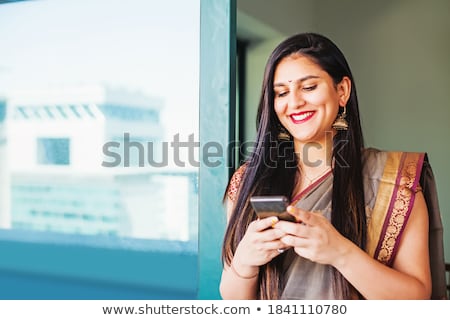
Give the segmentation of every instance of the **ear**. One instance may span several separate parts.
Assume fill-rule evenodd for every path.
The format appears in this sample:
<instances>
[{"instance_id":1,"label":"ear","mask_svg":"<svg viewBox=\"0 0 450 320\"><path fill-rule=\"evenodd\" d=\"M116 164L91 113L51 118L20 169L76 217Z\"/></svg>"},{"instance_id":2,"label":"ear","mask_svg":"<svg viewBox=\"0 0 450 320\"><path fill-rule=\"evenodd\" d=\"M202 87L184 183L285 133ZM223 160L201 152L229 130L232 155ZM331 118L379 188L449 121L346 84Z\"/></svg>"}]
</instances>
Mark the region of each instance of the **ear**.
<instances>
[{"instance_id":1,"label":"ear","mask_svg":"<svg viewBox=\"0 0 450 320\"><path fill-rule=\"evenodd\" d=\"M339 105L344 107L347 103L350 96L351 89L352 83L349 77L345 76L344 76L340 83L337 84L337 91L339 98Z\"/></svg>"}]
</instances>

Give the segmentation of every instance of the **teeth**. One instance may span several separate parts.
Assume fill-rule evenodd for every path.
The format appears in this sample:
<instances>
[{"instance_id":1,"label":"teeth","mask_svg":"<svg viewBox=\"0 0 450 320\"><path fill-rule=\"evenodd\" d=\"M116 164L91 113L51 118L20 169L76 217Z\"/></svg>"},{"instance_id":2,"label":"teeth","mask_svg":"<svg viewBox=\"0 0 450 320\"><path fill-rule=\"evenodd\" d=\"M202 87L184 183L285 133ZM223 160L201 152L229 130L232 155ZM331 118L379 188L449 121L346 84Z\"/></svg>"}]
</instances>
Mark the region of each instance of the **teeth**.
<instances>
[{"instance_id":1,"label":"teeth","mask_svg":"<svg viewBox=\"0 0 450 320\"><path fill-rule=\"evenodd\" d=\"M305 112L307 113L303 113L299 115L292 115L292 118L296 121L300 121L306 119L306 118L311 116L314 113L312 112Z\"/></svg>"}]
</instances>

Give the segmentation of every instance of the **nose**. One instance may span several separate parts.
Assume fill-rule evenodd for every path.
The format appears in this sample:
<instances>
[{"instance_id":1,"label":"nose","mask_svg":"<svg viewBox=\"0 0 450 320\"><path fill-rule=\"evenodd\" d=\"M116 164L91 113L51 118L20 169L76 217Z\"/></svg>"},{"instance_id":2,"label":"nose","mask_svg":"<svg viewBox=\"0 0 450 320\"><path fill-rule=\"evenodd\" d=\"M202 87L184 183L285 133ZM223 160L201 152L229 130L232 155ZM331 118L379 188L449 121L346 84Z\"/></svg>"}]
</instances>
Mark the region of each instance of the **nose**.
<instances>
[{"instance_id":1,"label":"nose","mask_svg":"<svg viewBox=\"0 0 450 320\"><path fill-rule=\"evenodd\" d=\"M289 108L298 108L305 105L305 100L300 90L296 90L294 89L289 91L289 98L288 102Z\"/></svg>"}]
</instances>

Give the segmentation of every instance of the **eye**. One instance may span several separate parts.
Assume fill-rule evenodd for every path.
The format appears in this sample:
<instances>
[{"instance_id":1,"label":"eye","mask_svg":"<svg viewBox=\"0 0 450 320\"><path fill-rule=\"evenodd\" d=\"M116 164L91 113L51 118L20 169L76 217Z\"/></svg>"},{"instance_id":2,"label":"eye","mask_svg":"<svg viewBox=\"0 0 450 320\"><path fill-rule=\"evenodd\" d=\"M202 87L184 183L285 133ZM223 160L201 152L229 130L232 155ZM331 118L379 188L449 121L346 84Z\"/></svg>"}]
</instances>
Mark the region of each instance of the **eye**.
<instances>
[{"instance_id":1,"label":"eye","mask_svg":"<svg viewBox=\"0 0 450 320\"><path fill-rule=\"evenodd\" d=\"M288 93L288 91L283 91L279 92L275 92L275 96L278 97L283 97L287 95Z\"/></svg>"},{"instance_id":2,"label":"eye","mask_svg":"<svg viewBox=\"0 0 450 320\"><path fill-rule=\"evenodd\" d=\"M317 87L316 83L315 85L308 85L303 87L303 90L306 91L312 91L316 89Z\"/></svg>"}]
</instances>

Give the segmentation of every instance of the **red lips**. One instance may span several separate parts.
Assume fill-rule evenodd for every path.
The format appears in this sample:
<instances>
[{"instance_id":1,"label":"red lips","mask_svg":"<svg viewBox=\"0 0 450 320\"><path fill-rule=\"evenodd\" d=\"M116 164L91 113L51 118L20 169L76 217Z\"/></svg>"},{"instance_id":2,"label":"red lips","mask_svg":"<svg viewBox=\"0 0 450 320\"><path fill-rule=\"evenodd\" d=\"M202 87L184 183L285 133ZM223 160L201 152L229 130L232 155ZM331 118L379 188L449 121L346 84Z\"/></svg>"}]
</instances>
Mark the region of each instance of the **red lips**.
<instances>
[{"instance_id":1,"label":"red lips","mask_svg":"<svg viewBox=\"0 0 450 320\"><path fill-rule=\"evenodd\" d=\"M313 117L315 113L315 111L303 111L305 112L294 113L296 114L291 114L290 117L292 121L294 124L298 124L303 123L307 121Z\"/></svg>"}]
</instances>

